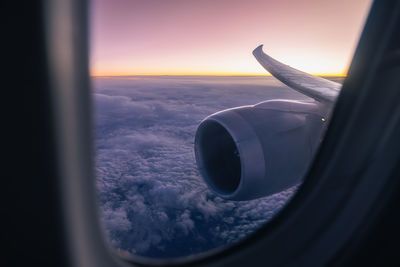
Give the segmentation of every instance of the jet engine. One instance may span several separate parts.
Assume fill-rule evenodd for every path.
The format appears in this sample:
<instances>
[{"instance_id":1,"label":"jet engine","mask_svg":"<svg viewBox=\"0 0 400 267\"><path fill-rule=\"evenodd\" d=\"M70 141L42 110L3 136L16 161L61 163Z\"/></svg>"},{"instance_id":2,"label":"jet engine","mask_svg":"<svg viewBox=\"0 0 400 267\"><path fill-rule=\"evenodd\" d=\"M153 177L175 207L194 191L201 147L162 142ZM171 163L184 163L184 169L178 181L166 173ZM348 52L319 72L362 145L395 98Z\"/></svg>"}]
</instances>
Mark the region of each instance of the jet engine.
<instances>
[{"instance_id":1,"label":"jet engine","mask_svg":"<svg viewBox=\"0 0 400 267\"><path fill-rule=\"evenodd\" d=\"M234 200L248 200L270 195L281 191L299 183L307 170L320 141L321 136L326 124L325 112L323 106L317 102L305 102L285 100L269 100L253 106L245 106L225 110L206 117L198 127L195 138L195 155L198 168L204 180L211 190L222 198Z\"/></svg>"}]
</instances>

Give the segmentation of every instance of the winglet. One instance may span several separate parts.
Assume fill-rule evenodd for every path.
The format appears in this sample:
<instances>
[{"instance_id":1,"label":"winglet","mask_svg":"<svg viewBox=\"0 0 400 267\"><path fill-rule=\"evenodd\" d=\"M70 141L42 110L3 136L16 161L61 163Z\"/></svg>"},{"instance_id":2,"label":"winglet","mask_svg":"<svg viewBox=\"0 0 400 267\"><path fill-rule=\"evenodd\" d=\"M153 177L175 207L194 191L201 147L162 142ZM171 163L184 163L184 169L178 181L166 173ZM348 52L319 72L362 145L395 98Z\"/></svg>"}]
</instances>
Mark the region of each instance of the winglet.
<instances>
[{"instance_id":1,"label":"winglet","mask_svg":"<svg viewBox=\"0 0 400 267\"><path fill-rule=\"evenodd\" d=\"M321 102L334 102L338 95L341 87L341 84L331 81L300 71L282 63L274 59L263 52L263 44L254 49L253 54L259 63L276 78L286 85L299 92L315 99Z\"/></svg>"}]
</instances>

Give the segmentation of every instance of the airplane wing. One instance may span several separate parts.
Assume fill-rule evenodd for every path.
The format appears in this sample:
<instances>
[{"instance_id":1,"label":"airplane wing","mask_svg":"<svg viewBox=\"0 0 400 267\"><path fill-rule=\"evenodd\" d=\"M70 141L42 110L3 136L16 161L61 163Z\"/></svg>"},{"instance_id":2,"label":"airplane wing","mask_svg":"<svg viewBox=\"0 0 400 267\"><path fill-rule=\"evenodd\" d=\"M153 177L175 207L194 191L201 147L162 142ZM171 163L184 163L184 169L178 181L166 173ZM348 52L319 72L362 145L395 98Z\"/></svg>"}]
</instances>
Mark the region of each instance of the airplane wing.
<instances>
[{"instance_id":1,"label":"airplane wing","mask_svg":"<svg viewBox=\"0 0 400 267\"><path fill-rule=\"evenodd\" d=\"M260 64L269 72L280 81L293 89L318 101L323 102L334 102L341 88L341 84L318 77L309 74L295 69L276 60L264 53L262 49L263 45L259 45L253 52L253 54Z\"/></svg>"}]
</instances>

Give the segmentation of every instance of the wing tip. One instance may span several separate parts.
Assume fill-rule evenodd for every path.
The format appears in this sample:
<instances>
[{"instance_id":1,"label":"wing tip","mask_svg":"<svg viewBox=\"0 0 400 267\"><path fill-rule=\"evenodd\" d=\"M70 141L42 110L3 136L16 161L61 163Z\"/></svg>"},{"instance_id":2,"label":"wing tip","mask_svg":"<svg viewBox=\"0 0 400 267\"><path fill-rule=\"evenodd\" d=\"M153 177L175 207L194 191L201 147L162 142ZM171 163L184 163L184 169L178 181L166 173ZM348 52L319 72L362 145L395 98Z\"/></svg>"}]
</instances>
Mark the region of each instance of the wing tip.
<instances>
[{"instance_id":1,"label":"wing tip","mask_svg":"<svg viewBox=\"0 0 400 267\"><path fill-rule=\"evenodd\" d=\"M253 50L253 55L255 55L255 53L263 52L262 47L263 49L263 44L262 44L258 46Z\"/></svg>"}]
</instances>

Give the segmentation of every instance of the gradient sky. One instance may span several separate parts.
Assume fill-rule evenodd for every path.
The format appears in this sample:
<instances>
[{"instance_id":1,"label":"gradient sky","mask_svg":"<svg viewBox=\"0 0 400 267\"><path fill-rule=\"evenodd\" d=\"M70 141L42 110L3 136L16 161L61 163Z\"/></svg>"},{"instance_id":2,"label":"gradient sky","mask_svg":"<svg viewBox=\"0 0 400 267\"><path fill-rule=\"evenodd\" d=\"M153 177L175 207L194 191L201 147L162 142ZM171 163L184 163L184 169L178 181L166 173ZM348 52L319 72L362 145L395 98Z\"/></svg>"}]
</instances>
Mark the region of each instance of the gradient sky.
<instances>
[{"instance_id":1,"label":"gradient sky","mask_svg":"<svg viewBox=\"0 0 400 267\"><path fill-rule=\"evenodd\" d=\"M95 76L110 75L160 75L201 74L205 75L266 74L265 70L259 65L250 52L259 45L264 43L264 51L278 60L304 71L316 74L344 75L349 64L370 6L371 0L281 0L277 1L261 0L108 0L91 0L91 31L90 46L91 56L90 60L91 74Z\"/></svg>"}]
</instances>

